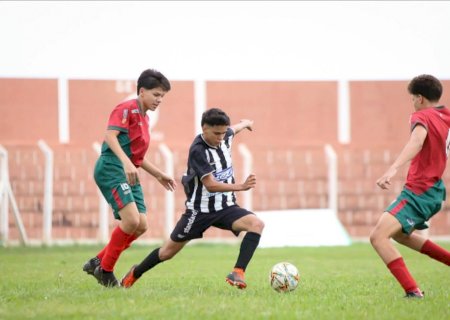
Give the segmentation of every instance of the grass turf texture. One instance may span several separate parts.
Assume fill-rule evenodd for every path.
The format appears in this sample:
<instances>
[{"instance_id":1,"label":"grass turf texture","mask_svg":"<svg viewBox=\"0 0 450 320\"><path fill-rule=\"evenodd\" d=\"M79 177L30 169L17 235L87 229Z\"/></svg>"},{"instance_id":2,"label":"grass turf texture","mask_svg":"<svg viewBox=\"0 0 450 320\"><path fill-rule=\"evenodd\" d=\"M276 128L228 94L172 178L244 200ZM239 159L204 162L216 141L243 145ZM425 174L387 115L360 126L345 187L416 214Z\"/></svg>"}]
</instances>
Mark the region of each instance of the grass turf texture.
<instances>
[{"instance_id":1,"label":"grass turf texture","mask_svg":"<svg viewBox=\"0 0 450 320\"><path fill-rule=\"evenodd\" d=\"M376 254L368 244L357 244L347 247L292 248L258 249L247 270L246 279L248 286L247 290L239 290L225 283L225 277L232 269L239 249L238 245L218 245L196 244L188 246L173 259L157 266L146 274L130 289L109 289L101 287L94 278L82 272L82 265L101 248L90 246L77 246L44 248L0 248L0 319L434 319L450 319L450 275L448 267L406 248L399 247L411 272L425 292L425 300L403 299L403 291ZM297 266L300 272L300 283L298 288L290 293L277 293L269 286L268 273L274 263L288 261ZM122 254L114 272L119 280L132 264L139 262L156 246L135 245ZM443 247L450 248L450 243L442 243Z\"/></svg>"}]
</instances>

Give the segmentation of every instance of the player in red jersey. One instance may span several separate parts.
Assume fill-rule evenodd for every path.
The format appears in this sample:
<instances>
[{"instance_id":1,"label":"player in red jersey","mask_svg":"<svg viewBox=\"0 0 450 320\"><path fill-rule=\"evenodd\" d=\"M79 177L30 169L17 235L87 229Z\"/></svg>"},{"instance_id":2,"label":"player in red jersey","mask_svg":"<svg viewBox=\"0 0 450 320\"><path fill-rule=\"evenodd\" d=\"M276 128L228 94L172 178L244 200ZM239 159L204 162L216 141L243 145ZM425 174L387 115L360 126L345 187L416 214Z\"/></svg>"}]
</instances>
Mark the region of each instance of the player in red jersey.
<instances>
[{"instance_id":1,"label":"player in red jersey","mask_svg":"<svg viewBox=\"0 0 450 320\"><path fill-rule=\"evenodd\" d=\"M160 170L154 165L144 158L150 143L148 110L154 111L161 103L165 95L171 89L170 84L166 77L156 70L149 69L142 72L137 83L137 98L120 103L111 113L101 153L94 170L94 178L103 195L112 208L115 218L120 221L118 226L113 230L110 241L96 256L85 263L83 270L97 279L99 283L107 287L112 287L120 285L112 272L121 253L135 240L147 230L146 209L142 188L139 182L138 169L140 167L153 176L168 190L173 191L176 186L175 180Z\"/></svg>"},{"instance_id":2,"label":"player in red jersey","mask_svg":"<svg viewBox=\"0 0 450 320\"><path fill-rule=\"evenodd\" d=\"M438 103L442 94L442 85L439 80L430 75L420 75L411 80L408 86L408 91L411 95L415 111L410 117L411 136L398 157L388 170L376 181L377 185L383 189L388 189L391 181L399 168L409 161L411 161L405 185L400 195L386 210L380 218L370 237L371 244L397 280L406 292L406 297L423 298L423 293L409 272L399 252L391 242L391 238L399 243L450 266L450 252L439 246L421 235L414 233L414 230L419 230L427 228L426 222L440 210L443 202L446 198L446 190L442 180L442 176L445 169L449 151L450 135L450 110Z\"/></svg>"}]
</instances>

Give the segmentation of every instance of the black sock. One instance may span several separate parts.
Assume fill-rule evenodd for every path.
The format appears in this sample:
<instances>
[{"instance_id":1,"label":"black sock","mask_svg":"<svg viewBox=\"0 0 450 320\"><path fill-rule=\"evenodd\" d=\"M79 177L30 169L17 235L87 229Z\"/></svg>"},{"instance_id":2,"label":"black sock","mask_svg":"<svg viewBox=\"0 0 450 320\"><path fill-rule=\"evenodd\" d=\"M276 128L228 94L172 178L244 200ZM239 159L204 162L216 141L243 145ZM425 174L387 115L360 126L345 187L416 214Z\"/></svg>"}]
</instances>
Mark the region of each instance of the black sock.
<instances>
[{"instance_id":1,"label":"black sock","mask_svg":"<svg viewBox=\"0 0 450 320\"><path fill-rule=\"evenodd\" d=\"M159 258L159 252L160 248L156 248L158 249L153 250L140 264L135 267L133 274L135 278L138 278L142 276L142 274L146 272L158 264L162 262Z\"/></svg>"},{"instance_id":2,"label":"black sock","mask_svg":"<svg viewBox=\"0 0 450 320\"><path fill-rule=\"evenodd\" d=\"M247 233L244 237L240 247L240 252L236 263L235 268L240 268L244 270L244 272L253 255L259 243L261 235L257 233L251 232L247 232Z\"/></svg>"}]
</instances>

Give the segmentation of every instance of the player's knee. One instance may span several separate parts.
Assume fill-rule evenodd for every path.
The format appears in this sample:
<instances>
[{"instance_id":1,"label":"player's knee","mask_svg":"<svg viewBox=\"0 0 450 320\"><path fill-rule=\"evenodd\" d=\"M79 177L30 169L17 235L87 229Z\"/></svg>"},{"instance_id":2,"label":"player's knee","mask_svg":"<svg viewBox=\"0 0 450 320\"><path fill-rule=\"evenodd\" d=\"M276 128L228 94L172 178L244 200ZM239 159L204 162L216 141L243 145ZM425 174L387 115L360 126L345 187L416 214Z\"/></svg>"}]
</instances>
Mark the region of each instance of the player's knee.
<instances>
[{"instance_id":1,"label":"player's knee","mask_svg":"<svg viewBox=\"0 0 450 320\"><path fill-rule=\"evenodd\" d=\"M265 226L264 222L260 219L258 218L255 224L255 226L259 231L260 235L261 234L263 230L265 227Z\"/></svg>"},{"instance_id":2,"label":"player's knee","mask_svg":"<svg viewBox=\"0 0 450 320\"><path fill-rule=\"evenodd\" d=\"M377 247L381 239L381 238L375 228L370 234L369 238L370 242L373 247Z\"/></svg>"},{"instance_id":3,"label":"player's knee","mask_svg":"<svg viewBox=\"0 0 450 320\"><path fill-rule=\"evenodd\" d=\"M252 220L250 224L249 231L255 232L261 234L265 226L264 222L262 220L255 216Z\"/></svg>"}]
</instances>

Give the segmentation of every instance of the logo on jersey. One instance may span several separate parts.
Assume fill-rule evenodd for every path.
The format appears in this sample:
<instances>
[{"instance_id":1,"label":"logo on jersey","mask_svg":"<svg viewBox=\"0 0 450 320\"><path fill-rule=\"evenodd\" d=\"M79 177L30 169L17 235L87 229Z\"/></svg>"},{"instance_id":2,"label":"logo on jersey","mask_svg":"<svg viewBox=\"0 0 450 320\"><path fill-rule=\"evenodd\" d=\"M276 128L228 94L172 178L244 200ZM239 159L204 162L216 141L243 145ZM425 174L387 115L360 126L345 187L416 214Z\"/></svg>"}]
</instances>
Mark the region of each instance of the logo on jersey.
<instances>
[{"instance_id":1,"label":"logo on jersey","mask_svg":"<svg viewBox=\"0 0 450 320\"><path fill-rule=\"evenodd\" d=\"M233 167L230 167L218 172L215 172L214 174L214 178L215 176L216 180L221 181L221 182L226 181L233 176Z\"/></svg>"},{"instance_id":2,"label":"logo on jersey","mask_svg":"<svg viewBox=\"0 0 450 320\"><path fill-rule=\"evenodd\" d=\"M124 109L123 112L122 120L122 124L125 124L127 122L128 114L128 109Z\"/></svg>"}]
</instances>

